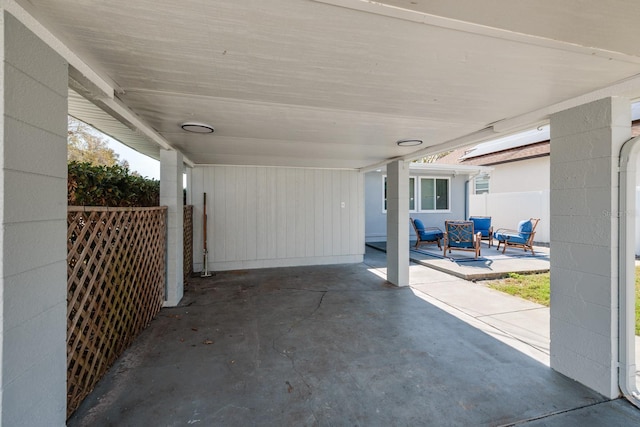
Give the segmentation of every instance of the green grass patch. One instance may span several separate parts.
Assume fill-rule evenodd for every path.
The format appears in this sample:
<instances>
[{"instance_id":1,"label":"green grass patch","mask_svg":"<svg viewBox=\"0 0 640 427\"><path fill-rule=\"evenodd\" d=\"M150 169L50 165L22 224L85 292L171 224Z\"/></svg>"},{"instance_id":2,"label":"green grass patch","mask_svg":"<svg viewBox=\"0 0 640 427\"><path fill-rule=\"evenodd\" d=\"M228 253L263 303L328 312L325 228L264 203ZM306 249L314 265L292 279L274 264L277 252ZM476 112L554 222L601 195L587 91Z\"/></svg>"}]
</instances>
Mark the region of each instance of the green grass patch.
<instances>
[{"instance_id":1,"label":"green grass patch","mask_svg":"<svg viewBox=\"0 0 640 427\"><path fill-rule=\"evenodd\" d=\"M549 273L535 274L524 274L510 273L507 278L488 282L488 287L547 306L550 304L550 277ZM636 268L635 289L636 287L635 297L635 313L636 315L635 334L640 336L640 265Z\"/></svg>"},{"instance_id":2,"label":"green grass patch","mask_svg":"<svg viewBox=\"0 0 640 427\"><path fill-rule=\"evenodd\" d=\"M519 297L547 306L549 306L550 296L550 277L549 273L531 274L526 275L514 273L510 273L508 277L504 279L489 282L489 287Z\"/></svg>"}]
</instances>

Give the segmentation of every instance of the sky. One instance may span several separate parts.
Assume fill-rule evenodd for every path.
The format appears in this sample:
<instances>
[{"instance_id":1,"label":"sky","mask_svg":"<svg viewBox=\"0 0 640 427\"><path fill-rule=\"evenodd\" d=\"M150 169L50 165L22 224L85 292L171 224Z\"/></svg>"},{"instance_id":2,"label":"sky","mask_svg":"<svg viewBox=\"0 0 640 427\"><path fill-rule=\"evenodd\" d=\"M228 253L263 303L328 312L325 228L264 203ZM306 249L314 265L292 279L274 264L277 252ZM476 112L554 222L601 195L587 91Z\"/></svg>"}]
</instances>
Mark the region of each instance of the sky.
<instances>
[{"instance_id":1,"label":"sky","mask_svg":"<svg viewBox=\"0 0 640 427\"><path fill-rule=\"evenodd\" d=\"M160 162L136 151L130 148L116 140L106 135L103 135L108 142L109 147L119 154L119 159L128 161L130 171L137 171L141 176L158 180L160 179Z\"/></svg>"}]
</instances>

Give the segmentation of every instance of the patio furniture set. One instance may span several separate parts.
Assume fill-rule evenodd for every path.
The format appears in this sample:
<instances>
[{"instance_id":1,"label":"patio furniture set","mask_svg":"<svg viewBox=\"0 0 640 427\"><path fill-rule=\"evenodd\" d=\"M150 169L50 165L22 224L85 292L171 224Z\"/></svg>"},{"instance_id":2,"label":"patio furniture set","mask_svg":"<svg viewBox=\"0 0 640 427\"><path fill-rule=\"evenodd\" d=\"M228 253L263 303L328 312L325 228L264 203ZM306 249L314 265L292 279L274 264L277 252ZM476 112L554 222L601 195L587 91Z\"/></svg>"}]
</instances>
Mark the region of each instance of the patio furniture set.
<instances>
[{"instance_id":1,"label":"patio furniture set","mask_svg":"<svg viewBox=\"0 0 640 427\"><path fill-rule=\"evenodd\" d=\"M475 253L475 259L479 256L481 251L480 244L482 240L487 240L490 248L493 244L494 239L498 242L497 251L502 244L504 254L508 246L517 247L522 247L524 251L530 250L534 256L533 242L536 228L540 218L532 218L520 221L516 229L510 229L502 228L494 231L491 222L491 217L473 216L468 221L452 220L445 221L445 232L437 227L425 227L423 222L419 219L409 218L417 237L415 246L417 250L422 244L437 244L439 249L443 249L444 255L453 250L471 251Z\"/></svg>"}]
</instances>

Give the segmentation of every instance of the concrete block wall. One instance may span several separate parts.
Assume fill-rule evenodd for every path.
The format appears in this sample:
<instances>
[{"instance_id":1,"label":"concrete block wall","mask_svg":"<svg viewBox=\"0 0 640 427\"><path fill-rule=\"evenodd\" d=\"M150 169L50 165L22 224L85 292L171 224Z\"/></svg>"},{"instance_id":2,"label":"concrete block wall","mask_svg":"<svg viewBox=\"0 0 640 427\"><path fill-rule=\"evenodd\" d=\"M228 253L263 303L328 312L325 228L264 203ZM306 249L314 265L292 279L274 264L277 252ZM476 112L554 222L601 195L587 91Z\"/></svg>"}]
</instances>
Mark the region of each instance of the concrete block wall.
<instances>
[{"instance_id":1,"label":"concrete block wall","mask_svg":"<svg viewBox=\"0 0 640 427\"><path fill-rule=\"evenodd\" d=\"M0 223L0 286L2 303L0 307L0 343L1 424L8 426L61 426L65 424L66 410L66 179L67 98L68 74L66 62L12 16L2 10L2 64L0 77L4 95L0 117Z\"/></svg>"},{"instance_id":2,"label":"concrete block wall","mask_svg":"<svg viewBox=\"0 0 640 427\"><path fill-rule=\"evenodd\" d=\"M607 98L554 114L551 118L551 250L551 367L612 399L618 395L617 379L618 301L617 283L618 279L618 245L617 228L618 184L617 169L620 146L631 136L629 100L619 98Z\"/></svg>"},{"instance_id":3,"label":"concrete block wall","mask_svg":"<svg viewBox=\"0 0 640 427\"><path fill-rule=\"evenodd\" d=\"M160 176L160 206L168 206L167 219L167 248L166 271L165 306L176 306L183 297L184 289L183 266L183 236L184 232L183 219L183 157L181 153L175 151L161 150L160 155L161 167Z\"/></svg>"}]
</instances>

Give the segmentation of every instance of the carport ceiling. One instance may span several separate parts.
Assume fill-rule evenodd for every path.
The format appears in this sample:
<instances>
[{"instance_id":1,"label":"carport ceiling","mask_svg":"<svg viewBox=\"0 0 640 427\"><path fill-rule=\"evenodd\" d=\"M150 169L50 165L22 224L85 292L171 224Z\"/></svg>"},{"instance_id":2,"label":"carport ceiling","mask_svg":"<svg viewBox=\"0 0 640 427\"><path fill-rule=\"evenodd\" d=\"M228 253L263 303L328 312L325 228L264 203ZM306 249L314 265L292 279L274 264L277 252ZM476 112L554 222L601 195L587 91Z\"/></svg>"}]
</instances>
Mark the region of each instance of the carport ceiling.
<instances>
[{"instance_id":1,"label":"carport ceiling","mask_svg":"<svg viewBox=\"0 0 640 427\"><path fill-rule=\"evenodd\" d=\"M460 143L460 138L506 120L503 130L540 121L560 103L589 94L639 96L640 83L635 76L640 74L640 2L589 0L500 0L384 1L375 3L357 0L113 0L106 1L32 0L22 4L99 75L114 83L117 98L149 126L196 164L266 165L361 168L399 156L410 157L426 147L433 153ZM216 132L208 135L188 134L179 127L185 120L212 124ZM419 147L397 147L397 139L418 138L425 142ZM74 113L82 118L82 108Z\"/></svg>"}]
</instances>

